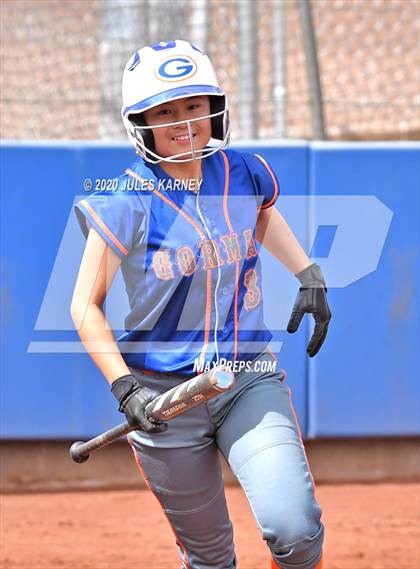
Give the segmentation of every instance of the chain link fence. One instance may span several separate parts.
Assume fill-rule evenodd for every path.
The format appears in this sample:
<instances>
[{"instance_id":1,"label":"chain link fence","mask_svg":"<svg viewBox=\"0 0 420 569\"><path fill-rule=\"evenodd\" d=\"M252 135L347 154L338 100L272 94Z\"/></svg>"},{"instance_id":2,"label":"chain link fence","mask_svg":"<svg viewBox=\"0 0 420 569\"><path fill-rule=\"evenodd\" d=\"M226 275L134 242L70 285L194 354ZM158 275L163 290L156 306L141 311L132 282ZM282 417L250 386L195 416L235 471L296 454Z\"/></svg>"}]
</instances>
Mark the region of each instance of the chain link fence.
<instances>
[{"instance_id":1,"label":"chain link fence","mask_svg":"<svg viewBox=\"0 0 420 569\"><path fill-rule=\"evenodd\" d=\"M416 0L269 0L45 0L1 0L1 44L0 103L1 137L9 139L85 139L126 140L126 135L120 119L122 70L130 55L138 48L151 42L180 38L195 42L208 52L218 73L220 83L228 94L231 111L233 139L256 138L315 138L313 100L319 99L325 137L329 139L417 139L420 132L420 7ZM310 10L315 42L312 54L305 47L308 31L302 23L302 2ZM313 62L319 72L319 94L313 89Z\"/></svg>"}]
</instances>

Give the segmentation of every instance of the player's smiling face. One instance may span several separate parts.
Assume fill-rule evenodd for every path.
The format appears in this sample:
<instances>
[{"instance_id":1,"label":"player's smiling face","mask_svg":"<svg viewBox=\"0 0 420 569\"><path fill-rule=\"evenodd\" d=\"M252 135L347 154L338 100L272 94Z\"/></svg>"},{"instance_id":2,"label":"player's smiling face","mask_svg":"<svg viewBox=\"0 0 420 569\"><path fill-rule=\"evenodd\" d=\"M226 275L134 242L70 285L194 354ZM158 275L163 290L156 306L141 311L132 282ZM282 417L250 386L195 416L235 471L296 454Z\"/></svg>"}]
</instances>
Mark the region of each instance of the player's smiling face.
<instances>
[{"instance_id":1,"label":"player's smiling face","mask_svg":"<svg viewBox=\"0 0 420 569\"><path fill-rule=\"evenodd\" d=\"M210 105L209 96L187 97L173 101L163 103L144 112L144 117L146 122L149 126L160 125L199 118L210 114ZM181 124L153 129L153 133L155 142L155 150L160 156L167 157L187 152L191 146L187 123L186 122ZM195 120L190 123L193 136L195 149L200 150L208 144L211 136L211 118L206 118L202 120ZM182 158L188 158L188 156L183 156Z\"/></svg>"}]
</instances>

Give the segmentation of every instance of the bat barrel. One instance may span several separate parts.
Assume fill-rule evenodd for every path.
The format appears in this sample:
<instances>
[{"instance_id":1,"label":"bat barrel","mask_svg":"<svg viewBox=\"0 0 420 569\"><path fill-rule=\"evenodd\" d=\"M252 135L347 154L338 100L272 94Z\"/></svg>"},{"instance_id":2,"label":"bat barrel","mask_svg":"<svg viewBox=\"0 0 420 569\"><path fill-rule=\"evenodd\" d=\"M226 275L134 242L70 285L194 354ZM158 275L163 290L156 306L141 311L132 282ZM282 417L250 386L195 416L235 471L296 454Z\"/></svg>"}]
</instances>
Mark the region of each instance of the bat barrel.
<instances>
[{"instance_id":1,"label":"bat barrel","mask_svg":"<svg viewBox=\"0 0 420 569\"><path fill-rule=\"evenodd\" d=\"M227 391L233 386L235 379L234 375L230 370L223 368L215 368L208 373L204 373L169 390L147 405L145 411L148 418L153 421L166 421L171 419L188 409L192 408L212 398L222 392Z\"/></svg>"}]
</instances>

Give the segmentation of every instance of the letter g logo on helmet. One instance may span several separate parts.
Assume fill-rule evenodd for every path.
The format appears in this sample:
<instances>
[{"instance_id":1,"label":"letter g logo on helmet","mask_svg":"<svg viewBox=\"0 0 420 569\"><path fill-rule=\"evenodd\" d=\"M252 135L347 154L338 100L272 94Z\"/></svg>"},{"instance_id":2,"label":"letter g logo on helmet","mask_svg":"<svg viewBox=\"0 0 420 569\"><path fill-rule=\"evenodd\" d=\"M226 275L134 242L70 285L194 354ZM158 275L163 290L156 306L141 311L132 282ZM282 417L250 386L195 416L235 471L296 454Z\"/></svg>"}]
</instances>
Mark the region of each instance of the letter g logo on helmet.
<instances>
[{"instance_id":1,"label":"letter g logo on helmet","mask_svg":"<svg viewBox=\"0 0 420 569\"><path fill-rule=\"evenodd\" d=\"M180 56L178 57L172 57L166 60L157 67L156 74L158 78L167 81L177 81L186 79L194 75L197 70L197 65L189 56Z\"/></svg>"}]
</instances>

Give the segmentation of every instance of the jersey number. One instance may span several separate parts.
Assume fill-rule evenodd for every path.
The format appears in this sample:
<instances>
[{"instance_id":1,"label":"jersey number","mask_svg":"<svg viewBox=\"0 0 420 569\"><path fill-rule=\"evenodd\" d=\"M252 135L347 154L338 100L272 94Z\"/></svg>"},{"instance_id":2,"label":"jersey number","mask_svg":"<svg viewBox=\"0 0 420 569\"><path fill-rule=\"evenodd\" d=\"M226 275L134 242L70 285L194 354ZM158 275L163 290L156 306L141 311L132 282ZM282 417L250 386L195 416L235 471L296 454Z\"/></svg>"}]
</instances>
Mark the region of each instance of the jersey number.
<instances>
[{"instance_id":1,"label":"jersey number","mask_svg":"<svg viewBox=\"0 0 420 569\"><path fill-rule=\"evenodd\" d=\"M247 290L244 297L244 305L247 310L254 308L260 303L261 297L261 292L257 284L257 273L255 269L250 269L245 273L244 280L244 284Z\"/></svg>"}]
</instances>

